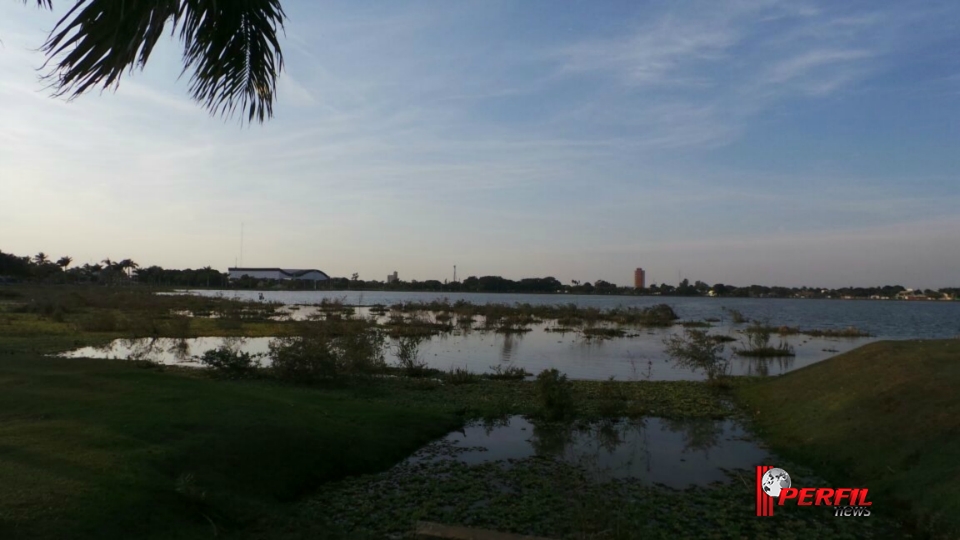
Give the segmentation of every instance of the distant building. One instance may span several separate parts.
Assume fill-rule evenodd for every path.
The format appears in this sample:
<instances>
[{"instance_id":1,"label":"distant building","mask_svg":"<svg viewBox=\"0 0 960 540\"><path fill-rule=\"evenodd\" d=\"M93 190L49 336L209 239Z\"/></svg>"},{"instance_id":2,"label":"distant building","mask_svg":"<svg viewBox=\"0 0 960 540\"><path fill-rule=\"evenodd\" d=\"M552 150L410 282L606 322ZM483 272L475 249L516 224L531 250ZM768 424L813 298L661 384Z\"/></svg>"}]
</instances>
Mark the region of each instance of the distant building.
<instances>
[{"instance_id":1,"label":"distant building","mask_svg":"<svg viewBox=\"0 0 960 540\"><path fill-rule=\"evenodd\" d=\"M645 289L645 271L641 268L636 268L634 275L634 284L635 288L640 289Z\"/></svg>"},{"instance_id":2,"label":"distant building","mask_svg":"<svg viewBox=\"0 0 960 540\"><path fill-rule=\"evenodd\" d=\"M320 270L312 269L292 269L270 268L228 268L229 276L229 280L235 280L247 277L254 279L269 280L291 280L324 281L330 279L328 275Z\"/></svg>"},{"instance_id":3,"label":"distant building","mask_svg":"<svg viewBox=\"0 0 960 540\"><path fill-rule=\"evenodd\" d=\"M398 273L399 272L395 271L391 274L388 274L387 279L387 284L392 283L398 281Z\"/></svg>"}]
</instances>

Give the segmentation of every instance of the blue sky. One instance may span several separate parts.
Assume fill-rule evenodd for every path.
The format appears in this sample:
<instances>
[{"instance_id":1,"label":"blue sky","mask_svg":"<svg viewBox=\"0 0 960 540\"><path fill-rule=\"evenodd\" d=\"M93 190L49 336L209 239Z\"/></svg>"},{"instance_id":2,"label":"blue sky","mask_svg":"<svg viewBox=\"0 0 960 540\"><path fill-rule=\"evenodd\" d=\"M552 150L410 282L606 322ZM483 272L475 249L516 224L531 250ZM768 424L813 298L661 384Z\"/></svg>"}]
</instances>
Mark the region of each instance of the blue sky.
<instances>
[{"instance_id":1,"label":"blue sky","mask_svg":"<svg viewBox=\"0 0 960 540\"><path fill-rule=\"evenodd\" d=\"M161 43L145 70L123 80L117 90L87 95L71 102L51 98L36 76L43 59L36 51L67 1L52 15L8 0L0 9L0 250L73 256L77 263L130 257L143 265L227 268L240 257L240 223L245 229L243 264L250 266L318 267L334 275L381 279L396 269L403 279L449 278L456 263L459 275L540 276L630 284L633 268L643 266L653 281L676 283L678 274L710 283L833 286L898 283L910 287L960 285L960 4L953 2L565 2L543 1L409 2L322 2L287 0L286 62L273 121L250 128L210 116L188 98L176 42Z\"/></svg>"}]
</instances>

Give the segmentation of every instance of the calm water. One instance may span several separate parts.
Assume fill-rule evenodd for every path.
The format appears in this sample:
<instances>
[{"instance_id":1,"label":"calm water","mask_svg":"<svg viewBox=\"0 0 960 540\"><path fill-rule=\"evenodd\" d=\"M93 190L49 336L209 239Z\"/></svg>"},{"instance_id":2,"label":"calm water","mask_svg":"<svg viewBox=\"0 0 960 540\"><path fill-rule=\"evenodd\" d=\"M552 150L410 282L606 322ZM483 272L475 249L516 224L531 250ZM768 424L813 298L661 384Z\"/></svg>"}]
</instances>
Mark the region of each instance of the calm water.
<instances>
[{"instance_id":1,"label":"calm water","mask_svg":"<svg viewBox=\"0 0 960 540\"><path fill-rule=\"evenodd\" d=\"M555 367L574 379L603 380L613 376L618 380L702 380L703 374L676 367L664 353L663 339L673 333L682 332L682 328L641 330L632 337L599 340L586 338L578 332L558 333L545 331L552 323L532 325L531 332L519 334L499 334L487 331L458 329L451 333L433 337L421 346L420 357L428 366L443 370L462 368L479 373L489 372L495 366L519 366L534 374ZM193 339L149 338L116 340L105 347L87 347L67 353L66 357L83 358L143 359L171 365L200 366L195 357L211 349L224 346L252 353L268 354L271 338L236 338L205 337ZM867 339L833 339L790 336L784 340L794 345L796 356L771 359L742 358L728 353L731 361L731 373L737 375L776 375L811 364L871 341ZM394 343L390 340L386 354L387 363L396 363L393 351ZM714 332L740 336L735 330L722 326L713 328ZM264 358L264 365L269 365L269 358Z\"/></svg>"},{"instance_id":2,"label":"calm water","mask_svg":"<svg viewBox=\"0 0 960 540\"><path fill-rule=\"evenodd\" d=\"M460 299L477 304L496 303L510 304L525 303L537 305L575 304L582 307L613 308L618 306L631 307L644 307L662 303L670 305L682 319L689 320L712 318L725 318L724 307L740 310L748 319L767 320L772 324L824 329L837 329L855 326L882 339L926 339L951 338L960 335L960 301L909 302L897 301L769 299L633 296L503 294L467 293L441 293L357 291L262 291L266 300L291 305L300 304L305 305L318 304L324 299L341 299L349 305L393 304L403 302L440 300L447 297L452 303ZM261 291L205 290L190 290L183 293L210 296L222 296L256 301Z\"/></svg>"},{"instance_id":3,"label":"calm water","mask_svg":"<svg viewBox=\"0 0 960 540\"><path fill-rule=\"evenodd\" d=\"M286 291L266 291L264 300L284 302L286 316L302 320L319 311L310 305L325 299L342 299L349 304L393 304L397 302L465 299L475 303L571 303L602 308L648 306L658 303L669 303L683 320L721 319L709 331L742 339L744 325L734 325L722 308L739 309L747 318L809 329L837 329L855 326L878 336L874 338L813 338L801 335L772 338L774 346L782 340L793 346L796 356L767 359L744 358L731 354L732 342L726 349L733 375L777 375L806 366L878 339L931 338L956 337L960 332L960 302L921 302L688 298L488 294L377 293ZM419 359L436 369L464 368L481 374L497 367L519 366L534 374L555 367L575 379L602 380L612 376L619 380L702 380L704 374L677 367L664 353L664 339L683 330L678 324L671 328L631 329L628 337L608 339L589 339L577 331L561 333L547 331L557 325L549 321L531 326L530 332L504 335L480 329L482 318L472 327L457 327L453 332L432 337L421 346ZM267 354L270 338L202 338L183 340L163 339L117 340L105 347L79 349L65 355L78 358L143 358L167 364L199 366L195 357L221 345L253 353ZM259 291L190 291L194 294L231 296L256 301ZM395 363L392 341L386 353L387 363ZM369 316L369 310L360 308L358 315Z\"/></svg>"},{"instance_id":4,"label":"calm water","mask_svg":"<svg viewBox=\"0 0 960 540\"><path fill-rule=\"evenodd\" d=\"M697 420L673 420L649 417L641 419L583 425L563 425L532 422L518 415L494 424L474 423L420 450L407 460L406 464L444 460L457 460L471 465L486 462L523 459L535 456L547 457L585 466L587 470L604 478L637 478L646 484L661 484L680 489L728 480L722 469L749 469L769 459L768 452L749 439L744 429L733 421Z\"/></svg>"}]
</instances>

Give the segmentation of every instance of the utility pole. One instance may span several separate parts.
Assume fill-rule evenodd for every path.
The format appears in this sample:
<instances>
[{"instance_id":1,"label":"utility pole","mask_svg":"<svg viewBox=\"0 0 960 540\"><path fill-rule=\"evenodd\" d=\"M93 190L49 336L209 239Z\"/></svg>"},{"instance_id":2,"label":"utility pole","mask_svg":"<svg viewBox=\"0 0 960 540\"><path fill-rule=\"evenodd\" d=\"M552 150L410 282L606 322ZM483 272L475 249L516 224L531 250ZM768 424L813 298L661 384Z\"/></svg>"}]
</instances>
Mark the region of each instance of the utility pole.
<instances>
[{"instance_id":1,"label":"utility pole","mask_svg":"<svg viewBox=\"0 0 960 540\"><path fill-rule=\"evenodd\" d=\"M453 281L455 284L457 281L457 266L455 265L452 267L454 268Z\"/></svg>"}]
</instances>

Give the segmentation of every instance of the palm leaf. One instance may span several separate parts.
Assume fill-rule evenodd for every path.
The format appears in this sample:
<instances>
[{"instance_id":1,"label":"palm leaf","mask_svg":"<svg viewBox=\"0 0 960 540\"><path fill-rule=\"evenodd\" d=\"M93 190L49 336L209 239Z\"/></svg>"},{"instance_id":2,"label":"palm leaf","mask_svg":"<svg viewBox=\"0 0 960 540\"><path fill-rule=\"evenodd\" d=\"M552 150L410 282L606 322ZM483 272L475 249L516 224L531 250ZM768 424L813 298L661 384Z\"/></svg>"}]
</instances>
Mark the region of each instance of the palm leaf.
<instances>
[{"instance_id":1,"label":"palm leaf","mask_svg":"<svg viewBox=\"0 0 960 540\"><path fill-rule=\"evenodd\" d=\"M184 73L192 70L189 88L193 98L202 104L213 114L232 116L239 107L248 122L272 117L277 78L283 67L283 58L276 32L283 29L284 13L278 0L77 0L73 7L59 20L43 47L50 70L45 76L51 83L55 95L73 98L95 87L107 88L117 85L124 72L143 67L169 22L174 36L179 28L179 38L183 46ZM51 7L52 0L36 0L41 7Z\"/></svg>"}]
</instances>

